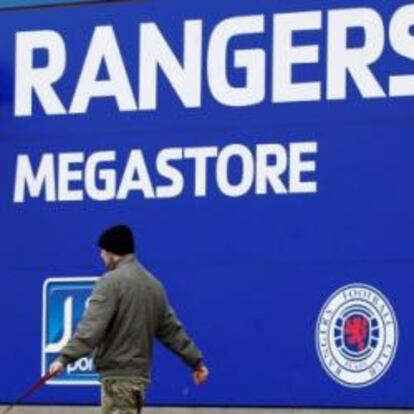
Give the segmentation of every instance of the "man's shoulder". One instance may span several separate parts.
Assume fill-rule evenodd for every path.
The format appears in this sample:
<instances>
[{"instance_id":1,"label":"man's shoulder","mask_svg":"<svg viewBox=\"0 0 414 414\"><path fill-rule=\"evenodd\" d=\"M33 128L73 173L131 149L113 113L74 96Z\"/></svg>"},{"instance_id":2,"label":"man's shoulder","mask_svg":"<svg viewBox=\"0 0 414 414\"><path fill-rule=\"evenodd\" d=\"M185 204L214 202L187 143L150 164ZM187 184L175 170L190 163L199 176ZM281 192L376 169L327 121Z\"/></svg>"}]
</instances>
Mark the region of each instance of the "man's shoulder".
<instances>
[{"instance_id":1,"label":"man's shoulder","mask_svg":"<svg viewBox=\"0 0 414 414\"><path fill-rule=\"evenodd\" d=\"M113 271L109 271L105 273L100 277L98 279L96 282L95 287L99 287L101 288L113 285L116 279L116 274L113 273Z\"/></svg>"},{"instance_id":2,"label":"man's shoulder","mask_svg":"<svg viewBox=\"0 0 414 414\"><path fill-rule=\"evenodd\" d=\"M150 283L159 288L162 289L164 288L162 282L151 272L141 264L142 263L137 262L137 266L141 275L145 277Z\"/></svg>"},{"instance_id":3,"label":"man's shoulder","mask_svg":"<svg viewBox=\"0 0 414 414\"><path fill-rule=\"evenodd\" d=\"M120 267L109 271L104 274L101 278L104 282L110 284L125 280L128 276L133 276L134 280L135 277L143 283L151 285L160 290L164 289L162 282L140 263L139 261L135 260L136 261L129 262Z\"/></svg>"},{"instance_id":4,"label":"man's shoulder","mask_svg":"<svg viewBox=\"0 0 414 414\"><path fill-rule=\"evenodd\" d=\"M109 283L115 279L116 279L117 275L119 274L118 269L113 269L115 270L110 270L106 272L101 276L100 280L105 281L103 282Z\"/></svg>"},{"instance_id":5,"label":"man's shoulder","mask_svg":"<svg viewBox=\"0 0 414 414\"><path fill-rule=\"evenodd\" d=\"M132 260L121 264L122 265L111 270L109 270L105 273L103 274L102 278L103 278L109 281L109 280L113 280L127 273L136 273L139 271L138 264L136 260Z\"/></svg>"}]
</instances>

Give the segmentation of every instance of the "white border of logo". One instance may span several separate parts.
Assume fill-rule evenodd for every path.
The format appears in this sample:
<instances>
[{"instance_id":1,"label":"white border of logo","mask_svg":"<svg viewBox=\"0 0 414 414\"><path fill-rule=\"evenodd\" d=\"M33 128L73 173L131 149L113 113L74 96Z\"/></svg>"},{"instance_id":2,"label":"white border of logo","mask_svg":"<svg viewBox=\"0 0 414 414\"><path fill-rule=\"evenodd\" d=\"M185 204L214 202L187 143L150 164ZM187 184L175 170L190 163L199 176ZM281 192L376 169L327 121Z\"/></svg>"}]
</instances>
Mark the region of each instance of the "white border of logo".
<instances>
[{"instance_id":1,"label":"white border of logo","mask_svg":"<svg viewBox=\"0 0 414 414\"><path fill-rule=\"evenodd\" d=\"M388 370L392 364L398 347L399 334L398 323L394 310L387 298L377 289L369 285L361 283L352 283L344 286L336 290L324 303L317 320L315 332L315 343L318 356L324 370L334 381L346 387L359 388L366 387L378 381ZM352 304L363 305L379 319L380 347L365 358L357 362L349 359L335 350L333 330L336 317ZM352 296L358 292L356 288L360 290L358 295Z\"/></svg>"},{"instance_id":2,"label":"white border of logo","mask_svg":"<svg viewBox=\"0 0 414 414\"><path fill-rule=\"evenodd\" d=\"M47 297L46 299L47 289L49 283L60 282L96 282L100 277L88 277L52 277L45 280L43 284L42 293L42 332L41 355L41 373L43 377L47 371L45 355L46 341L46 315L47 311L46 306ZM54 380L52 379L46 382L49 385L76 385L95 386L100 384L99 381L85 381L63 380Z\"/></svg>"}]
</instances>

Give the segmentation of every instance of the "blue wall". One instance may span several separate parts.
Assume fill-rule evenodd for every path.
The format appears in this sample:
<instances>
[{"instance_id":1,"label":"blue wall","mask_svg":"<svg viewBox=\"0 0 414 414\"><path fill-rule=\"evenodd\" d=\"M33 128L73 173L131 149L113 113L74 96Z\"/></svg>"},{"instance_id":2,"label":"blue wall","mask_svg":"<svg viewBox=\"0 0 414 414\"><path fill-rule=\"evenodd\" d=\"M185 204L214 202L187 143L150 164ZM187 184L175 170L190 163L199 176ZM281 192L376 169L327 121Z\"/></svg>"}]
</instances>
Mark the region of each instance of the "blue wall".
<instances>
[{"instance_id":1,"label":"blue wall","mask_svg":"<svg viewBox=\"0 0 414 414\"><path fill-rule=\"evenodd\" d=\"M100 1L98 0L43 0L3 0L0 4L0 8L8 8L33 7L51 5L56 5L74 3L79 3L86 2L91 3L95 1Z\"/></svg>"},{"instance_id":2,"label":"blue wall","mask_svg":"<svg viewBox=\"0 0 414 414\"><path fill-rule=\"evenodd\" d=\"M4 359L0 371L0 403L11 402L40 376L42 343L42 286L47 278L93 276L104 273L96 245L97 236L107 225L128 222L136 233L139 258L166 286L176 310L206 356L212 379L200 390L193 385L187 368L161 347L157 348L153 382L148 398L149 404L259 406L414 407L413 362L413 259L412 236L414 228L412 170L414 97L363 99L351 78L347 82L348 99L276 104L271 101L271 54L272 14L300 10L323 10L323 28L300 35L296 41L320 46L320 63L297 69L295 81L320 80L325 92L326 72L327 2L211 1L204 3L183 0L174 2L121 3L34 11L0 13L0 220L2 231L0 274L3 293L0 303L2 330L0 352ZM182 22L189 19L203 19L203 58L211 30L222 20L233 16L265 14L266 33L235 38L229 49L261 47L267 52L266 98L260 104L238 108L220 105L209 92L203 63L202 107L185 109L163 74L159 79L159 104L156 111L119 112L113 99L93 99L87 114L46 116L37 98L34 102L32 117L14 116L15 54L15 34L20 31L48 29L58 31L65 40L68 58L66 72L56 87L65 106L69 106L94 26L113 24L135 93L138 55L137 45L138 25L142 22L156 22L178 57L182 52ZM146 199L138 191L125 200L57 202L45 202L44 195L17 203L13 202L17 154L28 154L35 167L43 154L84 151L87 155L100 150L117 150L119 172L131 148L141 149L147 158L152 177L156 154L165 147L225 146L237 142L254 151L256 144L273 143L289 146L290 142L315 141L319 150L311 157L316 163L316 171L308 176L318 184L317 193L256 195L253 190L241 197L227 197L212 183L206 197L195 197L191 187L194 176L189 163L182 166L187 185L181 196L169 199ZM393 363L381 380L361 389L345 387L332 380L323 369L315 347L315 329L322 306L334 291L352 282L372 285L387 297L394 309L400 330L400 340ZM98 387L49 385L29 399L31 403L97 404ZM390 74L413 73L413 61L392 52L388 39L381 57L371 68L386 91ZM386 29L393 12L407 1L333 1L328 4L331 9L345 7L371 7L381 14ZM229 53L229 77L234 84L244 84L243 71L230 67L233 53ZM230 173L235 182L240 175L240 164L235 160ZM215 183L215 168L209 168L208 182ZM38 66L48 65L40 51ZM355 43L361 42L360 33L355 33Z\"/></svg>"}]
</instances>

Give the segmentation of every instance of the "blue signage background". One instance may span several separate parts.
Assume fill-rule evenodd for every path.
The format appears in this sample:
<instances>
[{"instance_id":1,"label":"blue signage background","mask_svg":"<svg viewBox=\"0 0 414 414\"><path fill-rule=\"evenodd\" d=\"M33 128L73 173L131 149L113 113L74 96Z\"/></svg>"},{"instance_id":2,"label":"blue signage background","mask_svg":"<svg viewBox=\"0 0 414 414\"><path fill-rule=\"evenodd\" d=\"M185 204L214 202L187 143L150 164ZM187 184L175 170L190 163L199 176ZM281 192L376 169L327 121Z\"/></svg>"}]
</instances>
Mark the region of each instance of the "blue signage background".
<instances>
[{"instance_id":1,"label":"blue signage background","mask_svg":"<svg viewBox=\"0 0 414 414\"><path fill-rule=\"evenodd\" d=\"M159 2L108 4L36 11L8 11L0 14L0 220L2 232L0 272L3 294L0 302L2 334L0 352L4 357L0 372L0 403L11 402L35 381L41 373L42 285L51 276L99 275L104 272L96 244L97 237L106 226L123 222L130 224L136 234L138 257L166 285L172 304L205 354L212 378L202 389L192 385L189 370L161 347L157 348L152 386L147 403L163 405L414 407L413 362L413 259L412 236L414 228L412 172L414 98L362 99L350 80L347 100L286 104L271 104L269 76L268 97L263 104L242 108L223 107L204 91L200 109L184 109L164 77L159 78L160 101L156 111L119 113L112 99L93 100L86 115L46 116L36 102L33 116L18 118L13 116L15 40L16 31L55 29L65 38L68 58L65 75L56 88L66 105L70 102L95 25L114 25L132 85L137 85L137 35L139 22L156 22L173 48L181 54L182 22L187 19L204 19L204 46L212 29L222 19L237 15L266 14L266 34L236 39L231 47L264 47L270 54L272 13L300 10L326 10L326 2L255 2L211 1L207 4L184 1L163 4ZM124 201L47 203L41 199L29 199L23 204L13 203L16 156L23 153L38 161L43 153L112 150L123 156L135 147L152 156L163 148L241 143L253 150L256 144L277 142L285 145L297 141L317 141L317 194L302 195L248 195L234 199L223 196L212 186L206 198L195 198L190 191L175 199L149 200L134 194ZM314 335L317 318L326 299L340 286L357 282L373 285L387 297L396 312L400 330L399 348L390 370L376 383L364 389L348 389L334 382L322 368L315 347ZM30 398L30 404L98 404L98 387L49 386ZM381 59L373 66L380 83L386 86L389 73L412 73L413 62L397 56L387 44ZM329 7L373 7L382 14L385 24L402 1L335 1ZM297 73L297 80L325 79L325 59ZM307 33L304 40L319 44L324 57L326 29ZM235 83L244 80L239 71L229 68ZM214 172L211 168L208 178L213 181Z\"/></svg>"},{"instance_id":2,"label":"blue signage background","mask_svg":"<svg viewBox=\"0 0 414 414\"><path fill-rule=\"evenodd\" d=\"M89 3L96 2L102 0L2 0L0 4L0 8L10 9L15 8L37 7L42 6L56 6L68 4Z\"/></svg>"}]
</instances>

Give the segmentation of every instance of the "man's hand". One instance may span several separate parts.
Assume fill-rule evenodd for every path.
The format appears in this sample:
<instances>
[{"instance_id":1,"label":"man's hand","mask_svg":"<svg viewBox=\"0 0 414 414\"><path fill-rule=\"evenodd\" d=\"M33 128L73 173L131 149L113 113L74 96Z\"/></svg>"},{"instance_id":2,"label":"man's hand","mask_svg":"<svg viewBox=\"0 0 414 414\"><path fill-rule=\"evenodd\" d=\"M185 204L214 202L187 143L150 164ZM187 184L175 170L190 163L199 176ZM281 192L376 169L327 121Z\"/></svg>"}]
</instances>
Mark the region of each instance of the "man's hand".
<instances>
[{"instance_id":1,"label":"man's hand","mask_svg":"<svg viewBox=\"0 0 414 414\"><path fill-rule=\"evenodd\" d=\"M54 375L58 375L60 374L64 371L65 367L60 361L56 360L50 365L49 369L49 373Z\"/></svg>"},{"instance_id":2,"label":"man's hand","mask_svg":"<svg viewBox=\"0 0 414 414\"><path fill-rule=\"evenodd\" d=\"M209 371L207 367L203 364L202 364L196 368L193 372L193 379L195 384L200 385L207 381L208 375L209 375Z\"/></svg>"}]
</instances>

